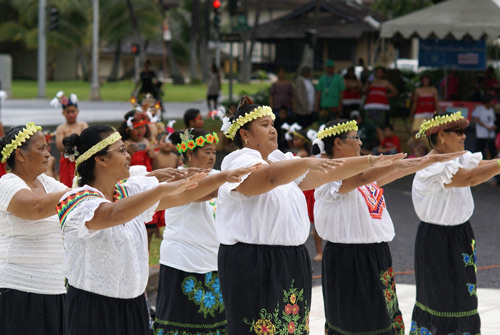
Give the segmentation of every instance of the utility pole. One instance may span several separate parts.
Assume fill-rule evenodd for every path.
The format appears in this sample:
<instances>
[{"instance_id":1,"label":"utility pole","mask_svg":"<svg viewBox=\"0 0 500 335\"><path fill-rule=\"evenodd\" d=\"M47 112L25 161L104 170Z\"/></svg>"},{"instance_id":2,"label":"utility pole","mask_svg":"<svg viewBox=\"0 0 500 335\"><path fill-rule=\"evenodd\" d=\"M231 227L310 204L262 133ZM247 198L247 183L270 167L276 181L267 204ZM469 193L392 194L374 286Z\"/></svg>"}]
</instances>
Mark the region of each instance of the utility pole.
<instances>
[{"instance_id":1,"label":"utility pole","mask_svg":"<svg viewBox=\"0 0 500 335\"><path fill-rule=\"evenodd\" d=\"M38 44L37 67L38 93L38 98L45 98L46 96L46 37L46 0L39 0L38 17Z\"/></svg>"},{"instance_id":2,"label":"utility pole","mask_svg":"<svg viewBox=\"0 0 500 335\"><path fill-rule=\"evenodd\" d=\"M98 59L99 43L99 0L93 0L93 29L92 52L92 79L90 91L90 100L101 100L100 93L100 88L98 74L98 69L99 57Z\"/></svg>"}]
</instances>

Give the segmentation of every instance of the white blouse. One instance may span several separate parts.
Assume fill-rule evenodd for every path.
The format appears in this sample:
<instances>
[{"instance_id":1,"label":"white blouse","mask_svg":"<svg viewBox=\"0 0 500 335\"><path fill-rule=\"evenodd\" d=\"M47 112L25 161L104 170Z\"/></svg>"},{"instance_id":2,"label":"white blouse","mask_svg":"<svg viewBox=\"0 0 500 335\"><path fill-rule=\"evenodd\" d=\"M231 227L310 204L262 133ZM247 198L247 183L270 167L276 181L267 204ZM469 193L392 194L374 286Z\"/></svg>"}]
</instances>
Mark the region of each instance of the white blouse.
<instances>
[{"instance_id":1,"label":"white blouse","mask_svg":"<svg viewBox=\"0 0 500 335\"><path fill-rule=\"evenodd\" d=\"M54 215L44 219L36 220L22 220L6 210L15 195L22 189L30 189L24 181L13 173L8 173L0 178L0 288L9 288L39 294L66 294L62 266L64 251L61 232L59 228L59 221L54 210ZM42 183L46 193L63 192L67 187L63 184L48 176L42 174L36 178Z\"/></svg>"},{"instance_id":2,"label":"white blouse","mask_svg":"<svg viewBox=\"0 0 500 335\"><path fill-rule=\"evenodd\" d=\"M456 187L446 188L445 185L451 183L453 176L458 172L459 168L471 169L477 167L482 159L482 154L466 152L463 156L457 158L451 161L440 163L436 163L416 173L412 187L412 200L415 211L420 220L424 222L448 226L459 225L469 220L473 213L474 207L474 203L470 187Z\"/></svg>"},{"instance_id":3,"label":"white blouse","mask_svg":"<svg viewBox=\"0 0 500 335\"><path fill-rule=\"evenodd\" d=\"M216 222L217 236L221 244L232 245L240 242L252 244L297 246L304 244L309 234L310 227L305 196L298 186L306 174L305 174L293 182L279 186L263 194L252 196L246 196L235 190L241 183L225 183L219 189ZM268 164L262 158L260 152L248 148L244 148L231 153L224 158L221 170L232 169L251 166L257 163ZM294 158L291 153L284 154L280 150L276 150L267 157L271 162L275 162ZM242 182L246 179L247 175L242 178Z\"/></svg>"},{"instance_id":4,"label":"white blouse","mask_svg":"<svg viewBox=\"0 0 500 335\"><path fill-rule=\"evenodd\" d=\"M375 183L364 185L347 193L338 193L342 185L342 181L335 181L322 185L315 190L315 204L314 208L315 226L318 233L322 238L334 243L357 244L361 244L387 242L391 241L395 235L393 223L386 206L383 190Z\"/></svg>"},{"instance_id":5,"label":"white blouse","mask_svg":"<svg viewBox=\"0 0 500 335\"><path fill-rule=\"evenodd\" d=\"M63 271L70 285L79 289L110 297L128 299L141 295L145 290L149 275L148 246L145 222L151 221L158 203L132 220L124 224L100 230L89 230L85 223L93 219L94 213L101 204L110 201L105 198L99 190L86 185L72 190L63 196L58 206L58 213L64 238L65 252ZM119 199L149 190L158 185L158 179L151 177L135 176L117 185L115 196Z\"/></svg>"},{"instance_id":6,"label":"white blouse","mask_svg":"<svg viewBox=\"0 0 500 335\"><path fill-rule=\"evenodd\" d=\"M160 248L160 263L167 266L183 271L193 273L206 273L217 270L217 259L219 244L216 234L215 227L215 212L218 200L214 198L208 201L200 202L193 202L185 205L167 209L165 212L165 228ZM209 174L217 173L219 171L213 170Z\"/></svg>"}]
</instances>

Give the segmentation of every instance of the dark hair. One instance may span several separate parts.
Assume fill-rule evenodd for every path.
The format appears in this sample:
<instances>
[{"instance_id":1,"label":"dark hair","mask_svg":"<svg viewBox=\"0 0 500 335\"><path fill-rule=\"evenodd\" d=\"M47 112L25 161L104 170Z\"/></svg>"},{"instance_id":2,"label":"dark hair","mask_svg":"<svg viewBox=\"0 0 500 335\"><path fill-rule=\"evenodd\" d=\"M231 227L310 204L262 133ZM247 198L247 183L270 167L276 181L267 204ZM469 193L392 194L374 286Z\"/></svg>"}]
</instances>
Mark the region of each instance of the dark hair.
<instances>
[{"instance_id":1,"label":"dark hair","mask_svg":"<svg viewBox=\"0 0 500 335\"><path fill-rule=\"evenodd\" d=\"M385 78L386 72L386 68L382 66L377 66L376 68L375 66L374 72L376 73L378 69L382 70L382 71L384 75Z\"/></svg>"},{"instance_id":2,"label":"dark hair","mask_svg":"<svg viewBox=\"0 0 500 335\"><path fill-rule=\"evenodd\" d=\"M5 136L0 137L0 153L8 143L12 143L10 142L15 139L16 135L23 130L26 126L17 126L9 129L5 134ZM15 149L8 157L6 162L12 171L15 166ZM29 146L31 141L32 135L20 146L16 147L23 150L27 150Z\"/></svg>"},{"instance_id":3,"label":"dark hair","mask_svg":"<svg viewBox=\"0 0 500 335\"><path fill-rule=\"evenodd\" d=\"M190 126L190 121L196 119L197 115L201 113L199 109L196 109L192 108L187 110L186 110L184 114L184 121L186 128L189 128Z\"/></svg>"},{"instance_id":4,"label":"dark hair","mask_svg":"<svg viewBox=\"0 0 500 335\"><path fill-rule=\"evenodd\" d=\"M356 79L357 81L357 78L355 72L355 68L352 66L348 68L346 74L344 76L345 79L351 79L351 76L350 78L349 74L352 70L353 77L352 75L352 79Z\"/></svg>"},{"instance_id":5,"label":"dark hair","mask_svg":"<svg viewBox=\"0 0 500 335\"><path fill-rule=\"evenodd\" d=\"M394 130L393 125L389 123L386 123L383 128L385 129L388 128L392 131Z\"/></svg>"},{"instance_id":6,"label":"dark hair","mask_svg":"<svg viewBox=\"0 0 500 335\"><path fill-rule=\"evenodd\" d=\"M304 76L311 72L311 70L312 72L311 67L307 66L304 66L301 70L301 75Z\"/></svg>"},{"instance_id":7,"label":"dark hair","mask_svg":"<svg viewBox=\"0 0 500 335\"><path fill-rule=\"evenodd\" d=\"M122 140L126 140L130 139L129 129L127 123L127 121L130 117L137 118L136 115L142 115L139 117L146 117L143 113L139 112L134 109L128 112L124 115L124 120L120 125L118 129L118 131L122 137ZM150 136L149 127L146 126L146 132L144 137L147 138L151 137Z\"/></svg>"},{"instance_id":8,"label":"dark hair","mask_svg":"<svg viewBox=\"0 0 500 335\"><path fill-rule=\"evenodd\" d=\"M190 128L189 131L192 136L193 136L193 140L200 136L204 136L210 133L207 130L199 128ZM179 144L182 142L181 137L180 135L184 133L184 129L180 131L174 131L170 136L170 141L175 145ZM194 153L193 154L201 147L196 146L193 150L190 150ZM181 154L184 158L186 157L185 153L188 151L186 151L186 152Z\"/></svg>"},{"instance_id":9,"label":"dark hair","mask_svg":"<svg viewBox=\"0 0 500 335\"><path fill-rule=\"evenodd\" d=\"M347 132L343 132L343 133L336 135L323 138L324 148L327 155L331 159L332 155L334 144L335 139L340 138L341 140L345 140L347 136ZM340 119L340 120L329 121L325 126L325 129L348 121L344 120ZM319 146L316 144L314 144L312 150L312 155L316 155L321 153Z\"/></svg>"},{"instance_id":10,"label":"dark hair","mask_svg":"<svg viewBox=\"0 0 500 335\"><path fill-rule=\"evenodd\" d=\"M83 154L93 146L114 132L114 129L106 125L94 125L87 128L79 135L73 134L63 139L63 144L65 149L65 153L70 155L74 154L74 149L76 146L76 150L81 155ZM95 161L92 157L100 156L104 156L107 154L108 146L95 154L80 164L77 169L78 173L81 178L78 182L78 185L81 186L92 183L95 179Z\"/></svg>"},{"instance_id":11,"label":"dark hair","mask_svg":"<svg viewBox=\"0 0 500 335\"><path fill-rule=\"evenodd\" d=\"M255 104L250 100L248 96L244 95L241 99L237 109L234 114L230 118L230 122L233 122L241 116L243 116L248 113L252 112L256 108L260 105ZM253 121L252 121L245 124L238 129L233 140L235 144L239 149L243 148L243 142L240 134L240 130L243 129L248 130Z\"/></svg>"},{"instance_id":12,"label":"dark hair","mask_svg":"<svg viewBox=\"0 0 500 335\"><path fill-rule=\"evenodd\" d=\"M311 145L312 147L311 141L307 136L307 130L305 129L300 129L294 132L295 133L300 134L300 137L304 139L304 148L307 152L309 156L311 153Z\"/></svg>"},{"instance_id":13,"label":"dark hair","mask_svg":"<svg viewBox=\"0 0 500 335\"><path fill-rule=\"evenodd\" d=\"M423 87L423 80L424 78L428 78L429 82L429 86L432 87L432 80L429 74L424 73L420 78L420 82Z\"/></svg>"}]
</instances>

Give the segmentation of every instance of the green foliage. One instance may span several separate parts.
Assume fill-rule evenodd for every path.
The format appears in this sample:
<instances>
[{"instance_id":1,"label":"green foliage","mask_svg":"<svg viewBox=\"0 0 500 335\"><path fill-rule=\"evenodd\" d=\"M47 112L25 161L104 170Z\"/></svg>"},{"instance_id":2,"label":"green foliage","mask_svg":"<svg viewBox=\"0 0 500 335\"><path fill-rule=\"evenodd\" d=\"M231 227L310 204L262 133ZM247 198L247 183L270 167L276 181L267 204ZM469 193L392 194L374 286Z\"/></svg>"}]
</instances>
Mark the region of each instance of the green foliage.
<instances>
[{"instance_id":1,"label":"green foliage","mask_svg":"<svg viewBox=\"0 0 500 335\"><path fill-rule=\"evenodd\" d=\"M406 1L398 0L375 0L371 8L390 18L396 18L410 13L429 6L434 3L430 0L404 0Z\"/></svg>"}]
</instances>

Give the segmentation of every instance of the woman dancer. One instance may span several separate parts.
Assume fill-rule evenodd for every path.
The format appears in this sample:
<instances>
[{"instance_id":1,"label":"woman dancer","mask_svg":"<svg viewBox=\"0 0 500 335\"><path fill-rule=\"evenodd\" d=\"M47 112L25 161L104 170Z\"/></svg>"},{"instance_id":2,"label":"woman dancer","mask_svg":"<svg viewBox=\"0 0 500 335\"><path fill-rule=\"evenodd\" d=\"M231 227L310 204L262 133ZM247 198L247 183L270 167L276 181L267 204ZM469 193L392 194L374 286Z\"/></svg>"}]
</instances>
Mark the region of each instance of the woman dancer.
<instances>
[{"instance_id":1,"label":"woman dancer","mask_svg":"<svg viewBox=\"0 0 500 335\"><path fill-rule=\"evenodd\" d=\"M287 332L306 335L309 331L309 311L311 304L311 267L309 255L304 245L310 230L306 201L302 191L311 189L330 181L349 177L376 165L390 164L396 160L401 159L403 155L376 157L370 156L349 158L341 161L312 158L293 158L292 153L284 154L277 149L277 134L273 124L275 116L270 107L252 104L248 98L244 97L232 118L224 118L222 129L227 137L231 138L240 149L226 156L222 163L222 171L262 163L262 168L244 177L244 181L237 183L226 183L219 188L219 203L216 221L217 236L221 244L218 257L219 276L228 320L228 334L235 334Z\"/></svg>"},{"instance_id":2,"label":"woman dancer","mask_svg":"<svg viewBox=\"0 0 500 335\"><path fill-rule=\"evenodd\" d=\"M420 79L421 85L419 88L416 88L413 94L413 102L410 114L410 122L412 125L412 131L419 131L420 125L426 120L431 119L436 111L438 111L438 93L436 88L431 85L431 80L429 75L423 74Z\"/></svg>"},{"instance_id":3,"label":"woman dancer","mask_svg":"<svg viewBox=\"0 0 500 335\"><path fill-rule=\"evenodd\" d=\"M320 236L327 241L323 252L322 275L327 334L333 335L354 334L405 334L403 320L398 304L393 273L392 260L388 244L394 237L394 227L385 203L382 186L434 163L458 157L464 152L447 155L436 155L432 157L401 160L392 165L381 168L372 168L346 179L331 182L323 185L316 189L314 214L316 228ZM357 133L357 121L332 121L327 124L325 129L318 133L318 142L324 147L323 154L330 158L359 157L362 144ZM319 146L315 146L315 153L320 153ZM363 323L358 319L363 314Z\"/></svg>"},{"instance_id":4,"label":"woman dancer","mask_svg":"<svg viewBox=\"0 0 500 335\"><path fill-rule=\"evenodd\" d=\"M199 201L166 210L165 217L166 225L160 249L160 273L157 302L157 313L154 328L156 334L198 334L201 328L205 334L227 334L226 317L225 309L220 290L217 268L217 256L219 245L216 235L215 228L216 203L217 189L213 192ZM213 169L216 153L216 145L219 141L217 134L201 129L193 128L183 133L175 132L170 137L182 155L185 162L185 167L192 167L209 170L209 174L215 177L222 177L227 171L220 173ZM226 178L218 178L221 182L213 186L220 186Z\"/></svg>"},{"instance_id":5,"label":"woman dancer","mask_svg":"<svg viewBox=\"0 0 500 335\"><path fill-rule=\"evenodd\" d=\"M63 234L66 251L64 269L68 284L67 328L70 334L149 334L149 318L144 293L149 274L147 240L144 222L149 221L154 211L182 205L204 196L213 190L213 179L202 180L196 189L197 181L203 174L194 175L188 179L167 183L159 183L155 177L139 176L129 177L130 156L119 134L108 126L98 125L87 128L80 136L74 135L64 140L68 155L75 155L80 187L64 195L57 208ZM224 175L233 181L240 179L229 171Z\"/></svg>"},{"instance_id":6,"label":"woman dancer","mask_svg":"<svg viewBox=\"0 0 500 335\"><path fill-rule=\"evenodd\" d=\"M416 214L421 221L417 233L415 247L416 300L413 312L410 335L423 334L436 335L445 334L480 334L480 320L477 309L478 305L476 290L476 243L469 219L473 215L474 203L470 188L487 180L500 173L500 160L482 160L482 154L466 152L463 156L449 162L432 165L416 173L412 188L412 199ZM427 156L431 157L438 154L458 152L464 150L465 130L469 122L459 112L448 115L439 115L422 123L420 131L416 136L426 135L433 149Z\"/></svg>"},{"instance_id":7,"label":"woman dancer","mask_svg":"<svg viewBox=\"0 0 500 335\"><path fill-rule=\"evenodd\" d=\"M45 136L33 122L25 125L12 128L0 140L1 162L7 163L11 170L0 179L0 333L6 335L29 334L63 334L63 321L66 292L62 267L64 251L61 234L55 209L60 197L68 190L65 185L45 175L50 155Z\"/></svg>"}]
</instances>

